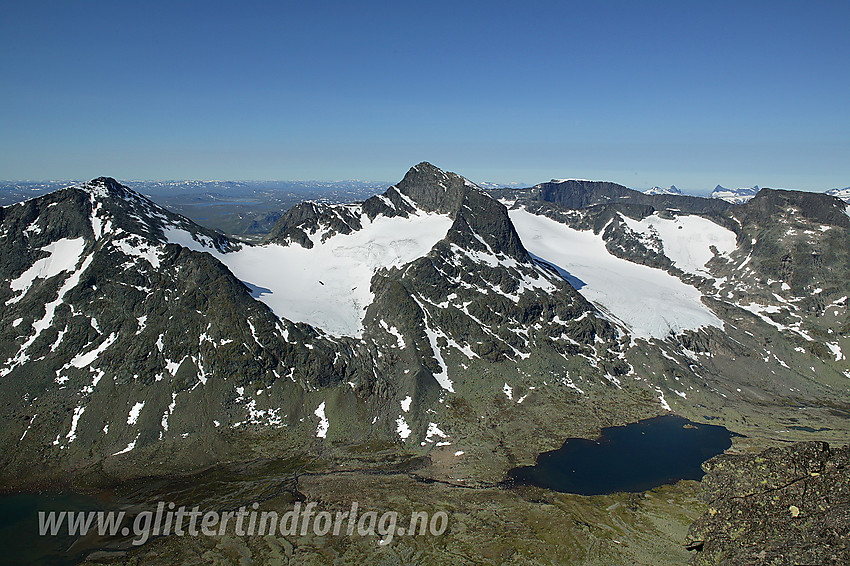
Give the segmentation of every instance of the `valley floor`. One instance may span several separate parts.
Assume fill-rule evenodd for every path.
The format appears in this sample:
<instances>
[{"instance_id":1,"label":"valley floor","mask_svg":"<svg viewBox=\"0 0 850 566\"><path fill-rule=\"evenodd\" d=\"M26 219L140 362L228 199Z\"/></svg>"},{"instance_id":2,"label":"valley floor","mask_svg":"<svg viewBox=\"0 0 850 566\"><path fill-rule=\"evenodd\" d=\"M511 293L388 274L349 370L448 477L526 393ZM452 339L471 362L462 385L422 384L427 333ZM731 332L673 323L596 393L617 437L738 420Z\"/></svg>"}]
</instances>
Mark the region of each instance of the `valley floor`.
<instances>
[{"instance_id":1,"label":"valley floor","mask_svg":"<svg viewBox=\"0 0 850 566\"><path fill-rule=\"evenodd\" d=\"M535 488L509 490L492 487L476 489L456 487L440 483L423 483L409 474L376 477L364 472L316 474L302 477L297 487L307 500L318 502L317 510L346 511L355 500L363 510L397 511L402 518L412 511L446 511L450 517L449 529L438 538L429 535L395 538L390 545L381 546L377 537L339 536L256 536L174 537L160 538L130 552L98 553L88 558L91 563L130 564L293 564L491 564L522 565L554 563L596 565L625 564L648 565L683 564L690 558L683 542L690 524L706 510L697 498L699 482L685 481L641 494L618 494L588 497L558 493ZM292 497L287 494L263 503L260 509L282 512L292 509Z\"/></svg>"}]
</instances>

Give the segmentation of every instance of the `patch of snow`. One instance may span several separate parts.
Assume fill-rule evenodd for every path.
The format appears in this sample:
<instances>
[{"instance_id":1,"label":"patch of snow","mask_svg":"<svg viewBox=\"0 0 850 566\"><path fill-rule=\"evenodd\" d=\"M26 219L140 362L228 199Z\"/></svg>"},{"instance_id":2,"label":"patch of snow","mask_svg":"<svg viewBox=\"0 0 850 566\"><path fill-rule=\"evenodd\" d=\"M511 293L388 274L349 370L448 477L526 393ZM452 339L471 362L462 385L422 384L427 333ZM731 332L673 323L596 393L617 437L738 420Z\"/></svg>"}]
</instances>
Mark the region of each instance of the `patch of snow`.
<instances>
[{"instance_id":1,"label":"patch of snow","mask_svg":"<svg viewBox=\"0 0 850 566\"><path fill-rule=\"evenodd\" d=\"M127 421L127 424L132 425L136 424L141 411L145 404L145 402L143 401L134 404L129 413Z\"/></svg>"},{"instance_id":2,"label":"patch of snow","mask_svg":"<svg viewBox=\"0 0 850 566\"><path fill-rule=\"evenodd\" d=\"M181 246L195 251L208 252L217 252L212 240L206 236L200 235L196 236L181 228L171 225L162 228L164 235L167 242L177 244Z\"/></svg>"},{"instance_id":3,"label":"patch of snow","mask_svg":"<svg viewBox=\"0 0 850 566\"><path fill-rule=\"evenodd\" d=\"M175 376L182 362L182 360L179 362L175 362L165 357L166 365L166 370L173 376Z\"/></svg>"},{"instance_id":4,"label":"patch of snow","mask_svg":"<svg viewBox=\"0 0 850 566\"><path fill-rule=\"evenodd\" d=\"M118 336L117 334L113 333L96 348L86 353L81 353L75 356L70 362L71 365L77 368L82 368L90 366L99 356L103 352L115 342Z\"/></svg>"},{"instance_id":5,"label":"patch of snow","mask_svg":"<svg viewBox=\"0 0 850 566\"><path fill-rule=\"evenodd\" d=\"M404 440L408 438L411 434L411 430L405 420L403 416L399 416L396 422L397 426L396 430L401 439Z\"/></svg>"},{"instance_id":6,"label":"patch of snow","mask_svg":"<svg viewBox=\"0 0 850 566\"><path fill-rule=\"evenodd\" d=\"M850 204L850 186L842 189L838 188L825 191L827 192L825 193L834 196L846 202ZM850 215L850 212L847 213Z\"/></svg>"},{"instance_id":7,"label":"patch of snow","mask_svg":"<svg viewBox=\"0 0 850 566\"><path fill-rule=\"evenodd\" d=\"M262 348L264 348L264 347L258 338L255 327L250 319L248 319L247 322L254 341L258 345Z\"/></svg>"},{"instance_id":8,"label":"patch of snow","mask_svg":"<svg viewBox=\"0 0 850 566\"><path fill-rule=\"evenodd\" d=\"M66 436L66 437L70 443L76 440L76 431L80 418L85 411L86 407L75 407L73 416L72 417L72 421L71 428Z\"/></svg>"},{"instance_id":9,"label":"patch of snow","mask_svg":"<svg viewBox=\"0 0 850 566\"><path fill-rule=\"evenodd\" d=\"M407 346L402 335L399 331L396 326L390 326L383 320L381 320L380 323L383 328L389 333L393 335L396 339L398 348L403 349Z\"/></svg>"},{"instance_id":10,"label":"patch of snow","mask_svg":"<svg viewBox=\"0 0 850 566\"><path fill-rule=\"evenodd\" d=\"M318 417L320 421L317 427L316 437L320 438L326 438L327 433L329 428L329 421L325 413L325 402L323 401L313 413Z\"/></svg>"},{"instance_id":11,"label":"patch of snow","mask_svg":"<svg viewBox=\"0 0 850 566\"><path fill-rule=\"evenodd\" d=\"M835 357L835 361L840 361L845 359L845 356L842 351L838 343L825 343L825 344L829 349Z\"/></svg>"},{"instance_id":12,"label":"patch of snow","mask_svg":"<svg viewBox=\"0 0 850 566\"><path fill-rule=\"evenodd\" d=\"M572 389L576 390L579 394L584 394L585 392L577 386L569 375L568 372L565 377L561 379L561 383Z\"/></svg>"},{"instance_id":13,"label":"patch of snow","mask_svg":"<svg viewBox=\"0 0 850 566\"><path fill-rule=\"evenodd\" d=\"M27 237L31 237L31 234L39 234L42 232L42 228L34 221L30 226L23 231L27 236Z\"/></svg>"},{"instance_id":14,"label":"patch of snow","mask_svg":"<svg viewBox=\"0 0 850 566\"><path fill-rule=\"evenodd\" d=\"M252 423L273 427L279 427L284 426L280 412L281 408L258 409L256 405L256 399L251 399L249 403L246 405L249 415L248 421ZM324 432L326 434L327 430L326 428Z\"/></svg>"},{"instance_id":15,"label":"patch of snow","mask_svg":"<svg viewBox=\"0 0 850 566\"><path fill-rule=\"evenodd\" d=\"M168 418L173 412L176 407L176 401L177 393L172 391L172 400L167 409L164 413L161 422L162 430L168 432Z\"/></svg>"},{"instance_id":16,"label":"patch of snow","mask_svg":"<svg viewBox=\"0 0 850 566\"><path fill-rule=\"evenodd\" d=\"M123 454L129 452L133 450L139 437L141 433L139 433L135 439L127 445L127 447L120 451L112 454L112 456Z\"/></svg>"},{"instance_id":17,"label":"patch of snow","mask_svg":"<svg viewBox=\"0 0 850 566\"><path fill-rule=\"evenodd\" d=\"M800 322L795 323L791 326L787 326L777 322L765 314L776 314L782 312L782 307L775 305L763 305L752 302L746 305L740 303L737 306L757 316L762 320L772 326L781 331L791 331L796 333L811 342L815 339L800 327Z\"/></svg>"},{"instance_id":18,"label":"patch of snow","mask_svg":"<svg viewBox=\"0 0 850 566\"><path fill-rule=\"evenodd\" d=\"M432 442L434 437L437 437L443 439L447 438L447 435L440 429L436 423L430 422L426 434L426 442Z\"/></svg>"},{"instance_id":19,"label":"patch of snow","mask_svg":"<svg viewBox=\"0 0 850 566\"><path fill-rule=\"evenodd\" d=\"M672 410L669 404L666 400L663 392L660 388L656 388L656 390L655 390L659 395L659 400L663 408L667 411L672 411Z\"/></svg>"},{"instance_id":20,"label":"patch of snow","mask_svg":"<svg viewBox=\"0 0 850 566\"><path fill-rule=\"evenodd\" d=\"M407 396L404 400L402 400L400 404L403 411L405 412L409 412L412 400L411 396Z\"/></svg>"},{"instance_id":21,"label":"patch of snow","mask_svg":"<svg viewBox=\"0 0 850 566\"><path fill-rule=\"evenodd\" d=\"M30 429L35 419L38 415L39 414L34 414L31 418L31 419L19 440L19 442L23 440Z\"/></svg>"}]
</instances>

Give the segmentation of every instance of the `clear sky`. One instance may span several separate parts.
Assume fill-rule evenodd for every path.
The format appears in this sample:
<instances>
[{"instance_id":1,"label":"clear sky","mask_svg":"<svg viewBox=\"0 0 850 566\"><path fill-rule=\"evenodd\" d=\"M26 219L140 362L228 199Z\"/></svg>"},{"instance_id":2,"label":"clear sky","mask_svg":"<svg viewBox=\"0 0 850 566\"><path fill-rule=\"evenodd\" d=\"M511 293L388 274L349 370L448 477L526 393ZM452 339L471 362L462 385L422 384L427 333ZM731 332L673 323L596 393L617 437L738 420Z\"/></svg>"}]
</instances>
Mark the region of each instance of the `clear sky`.
<instances>
[{"instance_id":1,"label":"clear sky","mask_svg":"<svg viewBox=\"0 0 850 566\"><path fill-rule=\"evenodd\" d=\"M99 175L143 179L341 179L398 180L411 165L426 160L475 180L536 182L571 177L612 180L635 188L673 184L690 191L753 185L819 190L850 185L850 2L721 1L393 2L40 1L36 0L0 4L0 179L92 178Z\"/></svg>"}]
</instances>

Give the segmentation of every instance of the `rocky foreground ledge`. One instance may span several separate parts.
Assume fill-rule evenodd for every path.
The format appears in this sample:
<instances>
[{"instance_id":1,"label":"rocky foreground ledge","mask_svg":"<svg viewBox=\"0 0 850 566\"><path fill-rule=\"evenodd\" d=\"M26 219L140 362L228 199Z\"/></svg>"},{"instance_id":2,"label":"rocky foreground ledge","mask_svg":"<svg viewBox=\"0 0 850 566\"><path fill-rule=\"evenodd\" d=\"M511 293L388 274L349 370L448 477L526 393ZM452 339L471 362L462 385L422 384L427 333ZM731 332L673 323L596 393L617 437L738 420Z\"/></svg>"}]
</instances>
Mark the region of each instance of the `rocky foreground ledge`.
<instances>
[{"instance_id":1,"label":"rocky foreground ledge","mask_svg":"<svg viewBox=\"0 0 850 566\"><path fill-rule=\"evenodd\" d=\"M705 514L693 523L688 533L685 545L695 553L690 562L692 566L713 565L807 565L850 564L850 445L833 449L826 442L805 442L786 447L772 448L757 455L721 455L707 462L704 467L707 473L702 482L702 497L709 506Z\"/></svg>"}]
</instances>

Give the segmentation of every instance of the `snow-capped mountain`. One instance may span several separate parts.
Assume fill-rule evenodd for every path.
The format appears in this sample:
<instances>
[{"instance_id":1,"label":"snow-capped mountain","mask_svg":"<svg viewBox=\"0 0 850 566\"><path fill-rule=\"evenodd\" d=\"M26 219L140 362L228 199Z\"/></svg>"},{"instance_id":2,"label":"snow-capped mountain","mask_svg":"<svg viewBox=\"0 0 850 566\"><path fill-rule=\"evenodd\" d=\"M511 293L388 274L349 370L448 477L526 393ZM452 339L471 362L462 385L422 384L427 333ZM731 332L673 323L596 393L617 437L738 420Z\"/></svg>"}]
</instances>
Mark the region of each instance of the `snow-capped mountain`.
<instances>
[{"instance_id":1,"label":"snow-capped mountain","mask_svg":"<svg viewBox=\"0 0 850 566\"><path fill-rule=\"evenodd\" d=\"M8 425L0 433L0 474L8 485L89 473L125 477L196 468L274 447L275 453L315 453L368 442L431 457L428 477L469 483L498 481L506 468L560 444L565 435L591 434L602 422L623 422L673 409L697 419L707 414L742 432L767 421L774 430L786 425L787 408L842 394L850 339L845 334L850 219L836 200L821 194L763 190L748 205L673 194L648 195L611 183L572 180L543 183L527 189L483 189L458 175L421 163L381 194L351 205L305 202L287 211L258 246L235 241L165 210L108 177L0 209L0 415ZM826 413L822 423L839 430Z\"/></svg>"},{"instance_id":2,"label":"snow-capped mountain","mask_svg":"<svg viewBox=\"0 0 850 566\"><path fill-rule=\"evenodd\" d=\"M521 182L503 182L481 181L476 181L475 184L479 187L485 189L513 188L521 188L529 186L527 183Z\"/></svg>"},{"instance_id":3,"label":"snow-capped mountain","mask_svg":"<svg viewBox=\"0 0 850 566\"><path fill-rule=\"evenodd\" d=\"M711 198L724 200L733 204L742 204L747 202L757 194L759 190L758 185L747 188L728 189L719 185L717 185L710 195Z\"/></svg>"},{"instance_id":4,"label":"snow-capped mountain","mask_svg":"<svg viewBox=\"0 0 850 566\"><path fill-rule=\"evenodd\" d=\"M546 183L525 191L489 191L506 204L522 238L531 252L547 255L568 274L578 290L632 336L656 337L665 332L684 349L676 353L661 347L672 360L679 355L698 363L688 370L708 379L710 390L723 392L724 403L737 404L754 381L739 382L732 368L753 367L750 371L770 377L757 383L779 397L787 395L776 386L783 382L796 392L802 374L818 380L829 374L840 381L850 375L846 354L850 342L839 328L847 309L850 290L841 271L850 268L850 225L845 206L836 206L834 199L814 193L765 189L747 203L736 207L722 200L670 195L644 195L610 183ZM526 211L564 224L545 236L543 227L532 229L523 220ZM695 384L693 390L675 389L676 397L710 402ZM773 336L776 331L780 336L770 349L752 340L756 336ZM746 352L761 353L745 362ZM806 366L811 355L819 361ZM673 276L667 282L658 272ZM715 203L718 208L708 209L705 203ZM644 274L636 267L652 267ZM679 412L685 409L675 396ZM646 367L644 362L632 366Z\"/></svg>"},{"instance_id":5,"label":"snow-capped mountain","mask_svg":"<svg viewBox=\"0 0 850 566\"><path fill-rule=\"evenodd\" d=\"M837 188L826 191L826 194L842 199L846 202L850 203L850 187L845 187L847 188L839 189Z\"/></svg>"},{"instance_id":6,"label":"snow-capped mountain","mask_svg":"<svg viewBox=\"0 0 850 566\"><path fill-rule=\"evenodd\" d=\"M651 195L680 195L684 194L675 185L671 185L671 186L664 188L656 186L644 191L643 190L644 194Z\"/></svg>"},{"instance_id":7,"label":"snow-capped mountain","mask_svg":"<svg viewBox=\"0 0 850 566\"><path fill-rule=\"evenodd\" d=\"M175 465L204 462L219 428L283 427L283 415L293 412L284 392L298 381L328 384L343 379L337 371L347 354L337 355L312 329L276 318L266 306L252 299L248 288L210 254L235 253L241 245L169 212L111 179L103 178L67 189L0 210L0 247L6 260L0 272L4 327L0 335L0 395L20 397L18 407L5 406L4 417L20 420L21 410L30 416L15 439L9 430L0 436L3 445L16 444L18 451L3 450L3 470L9 472L45 451L49 469L76 469L90 463L84 453L94 451L98 461L149 453L151 449L175 452ZM291 386L270 389L266 398L247 400L242 388L277 376L288 376Z\"/></svg>"}]
</instances>

